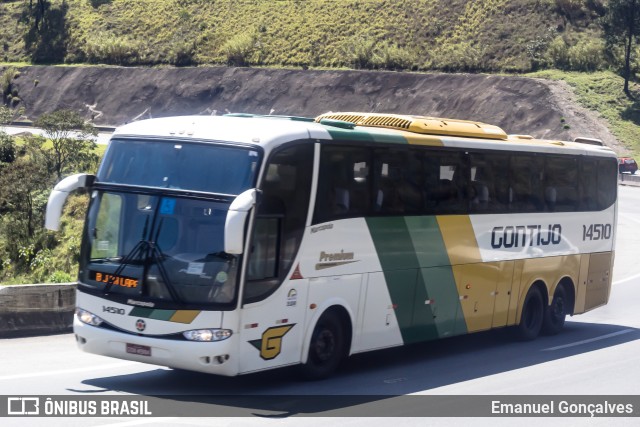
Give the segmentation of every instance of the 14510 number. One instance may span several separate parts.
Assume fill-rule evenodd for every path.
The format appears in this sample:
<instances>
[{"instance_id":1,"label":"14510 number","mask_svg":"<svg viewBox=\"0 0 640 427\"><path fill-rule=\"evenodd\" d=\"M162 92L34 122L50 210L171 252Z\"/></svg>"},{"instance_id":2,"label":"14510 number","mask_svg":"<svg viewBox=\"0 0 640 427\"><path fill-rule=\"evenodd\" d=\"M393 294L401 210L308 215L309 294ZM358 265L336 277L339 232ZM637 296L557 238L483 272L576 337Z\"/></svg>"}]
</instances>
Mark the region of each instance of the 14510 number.
<instances>
[{"instance_id":1,"label":"14510 number","mask_svg":"<svg viewBox=\"0 0 640 427\"><path fill-rule=\"evenodd\" d=\"M583 240L603 240L610 239L612 232L612 228L611 224L593 224L589 225L583 225Z\"/></svg>"}]
</instances>

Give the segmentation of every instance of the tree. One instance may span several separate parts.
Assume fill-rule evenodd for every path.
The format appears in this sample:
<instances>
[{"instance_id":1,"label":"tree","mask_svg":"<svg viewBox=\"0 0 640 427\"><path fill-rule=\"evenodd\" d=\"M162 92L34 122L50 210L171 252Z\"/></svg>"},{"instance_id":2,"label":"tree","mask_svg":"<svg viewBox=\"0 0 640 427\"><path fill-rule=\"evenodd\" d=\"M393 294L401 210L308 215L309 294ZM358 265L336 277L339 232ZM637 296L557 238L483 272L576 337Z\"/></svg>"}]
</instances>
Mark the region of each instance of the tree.
<instances>
[{"instance_id":1,"label":"tree","mask_svg":"<svg viewBox=\"0 0 640 427\"><path fill-rule=\"evenodd\" d=\"M10 163L14 161L16 156L16 149L14 141L12 137L4 131L3 125L8 123L11 121L12 113L10 109L0 104L0 173L4 163Z\"/></svg>"},{"instance_id":2,"label":"tree","mask_svg":"<svg viewBox=\"0 0 640 427\"><path fill-rule=\"evenodd\" d=\"M627 96L632 98L629 88L629 82L631 78L631 57L633 44L638 42L640 35L640 0L609 0L608 12L605 18L604 24L605 36L608 47L621 44L624 45L624 66L623 73L625 81L624 84L624 91Z\"/></svg>"},{"instance_id":3,"label":"tree","mask_svg":"<svg viewBox=\"0 0 640 427\"><path fill-rule=\"evenodd\" d=\"M30 138L29 145L35 155L41 157L48 170L55 175L58 181L62 179L63 175L68 172L76 172L80 169L88 168L97 163L98 157L95 152L96 144L94 139L97 135L97 131L93 125L86 123L80 115L70 110L59 110L52 113L43 114L34 122L35 126L44 130L44 137L35 136ZM48 148L47 139L51 141L51 148Z\"/></svg>"},{"instance_id":4,"label":"tree","mask_svg":"<svg viewBox=\"0 0 640 427\"><path fill-rule=\"evenodd\" d=\"M1 170L0 177L0 211L9 212L8 217L12 216L13 237L22 240L32 238L36 231L36 226L40 226L43 221L47 197L51 187L49 177L46 170L27 156L21 156Z\"/></svg>"}]
</instances>

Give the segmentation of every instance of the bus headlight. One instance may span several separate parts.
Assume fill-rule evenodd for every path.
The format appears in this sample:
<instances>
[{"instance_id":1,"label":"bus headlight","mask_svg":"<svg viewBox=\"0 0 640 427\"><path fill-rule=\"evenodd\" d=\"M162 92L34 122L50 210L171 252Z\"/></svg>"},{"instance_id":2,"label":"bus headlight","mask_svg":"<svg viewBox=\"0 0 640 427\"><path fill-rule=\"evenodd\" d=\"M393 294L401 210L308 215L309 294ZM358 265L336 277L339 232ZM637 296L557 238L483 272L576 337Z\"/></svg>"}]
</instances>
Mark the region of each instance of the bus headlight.
<instances>
[{"instance_id":1,"label":"bus headlight","mask_svg":"<svg viewBox=\"0 0 640 427\"><path fill-rule=\"evenodd\" d=\"M228 338L232 335L232 331L227 329L200 329L198 330L192 330L183 332L183 336L188 340L193 341L207 342L220 341L224 340Z\"/></svg>"},{"instance_id":2,"label":"bus headlight","mask_svg":"<svg viewBox=\"0 0 640 427\"><path fill-rule=\"evenodd\" d=\"M80 321L86 324L94 326L98 326L103 323L103 320L99 317L83 309L77 307L76 311L76 315Z\"/></svg>"}]
</instances>

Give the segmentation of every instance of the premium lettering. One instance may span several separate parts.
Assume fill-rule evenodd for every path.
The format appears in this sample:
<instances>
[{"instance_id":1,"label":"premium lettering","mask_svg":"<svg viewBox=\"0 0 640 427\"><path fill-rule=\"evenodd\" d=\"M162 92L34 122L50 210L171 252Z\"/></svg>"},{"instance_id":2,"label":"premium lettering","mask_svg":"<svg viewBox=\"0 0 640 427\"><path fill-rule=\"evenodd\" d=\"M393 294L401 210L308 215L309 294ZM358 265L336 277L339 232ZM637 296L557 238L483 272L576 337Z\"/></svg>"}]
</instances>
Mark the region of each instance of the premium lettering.
<instances>
[{"instance_id":1,"label":"premium lettering","mask_svg":"<svg viewBox=\"0 0 640 427\"><path fill-rule=\"evenodd\" d=\"M321 251L319 259L320 262L339 261L350 260L354 260L354 252L345 252L342 250L338 253L326 253L323 251Z\"/></svg>"}]
</instances>

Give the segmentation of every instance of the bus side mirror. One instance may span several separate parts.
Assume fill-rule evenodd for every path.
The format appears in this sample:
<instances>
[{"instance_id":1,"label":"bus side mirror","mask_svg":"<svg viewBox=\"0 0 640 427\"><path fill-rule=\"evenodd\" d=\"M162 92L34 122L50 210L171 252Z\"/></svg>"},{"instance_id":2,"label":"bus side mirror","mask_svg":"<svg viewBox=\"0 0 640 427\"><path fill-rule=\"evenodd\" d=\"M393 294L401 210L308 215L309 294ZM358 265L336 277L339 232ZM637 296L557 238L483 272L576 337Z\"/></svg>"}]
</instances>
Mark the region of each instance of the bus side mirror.
<instances>
[{"instance_id":1,"label":"bus side mirror","mask_svg":"<svg viewBox=\"0 0 640 427\"><path fill-rule=\"evenodd\" d=\"M59 227L60 218L62 214L62 210L65 202L69 194L73 191L80 188L87 188L93 185L96 177L94 175L84 174L76 174L65 178L56 185L50 195L47 204L45 222L45 227L50 230L57 231Z\"/></svg>"},{"instance_id":2,"label":"bus side mirror","mask_svg":"<svg viewBox=\"0 0 640 427\"><path fill-rule=\"evenodd\" d=\"M256 205L258 196L258 190L254 189L249 189L237 196L231 204L226 218L224 234L224 252L229 254L238 255L243 253L245 237L244 232L247 217L251 209Z\"/></svg>"}]
</instances>

